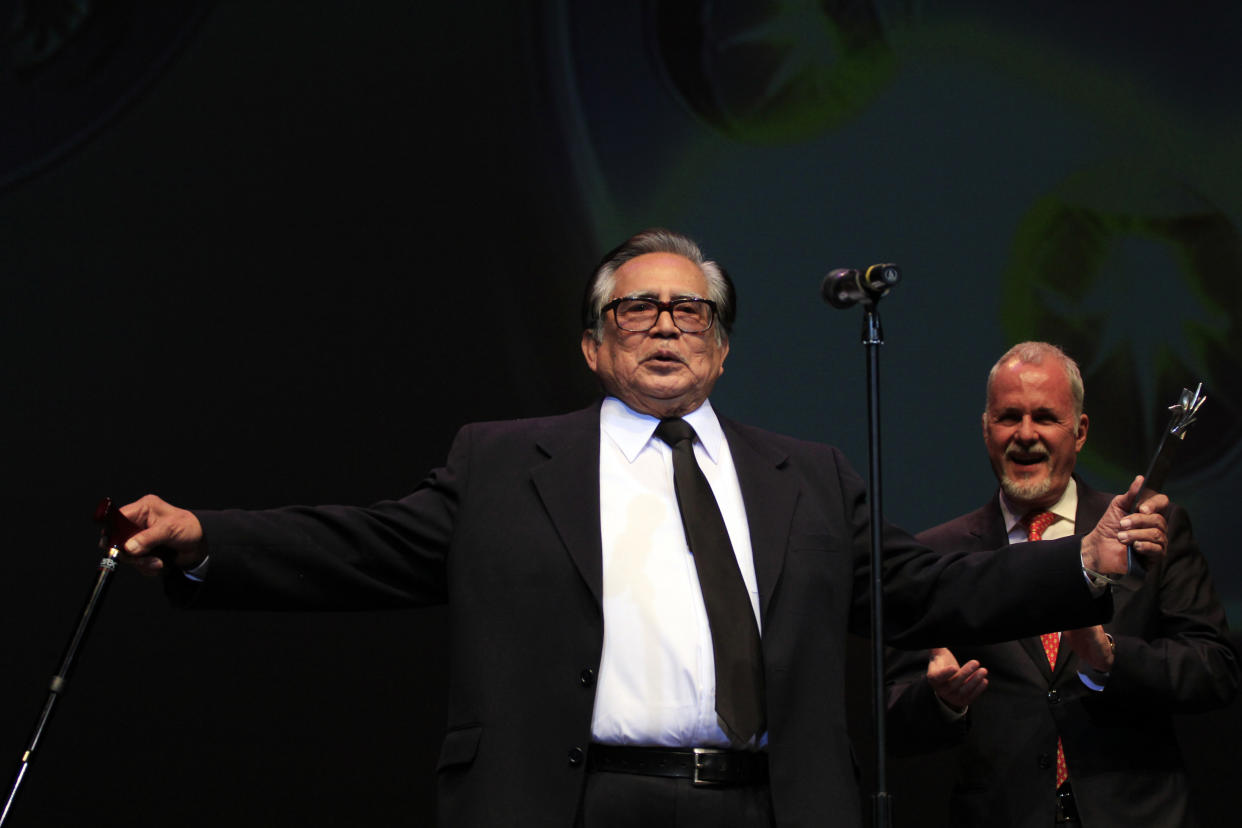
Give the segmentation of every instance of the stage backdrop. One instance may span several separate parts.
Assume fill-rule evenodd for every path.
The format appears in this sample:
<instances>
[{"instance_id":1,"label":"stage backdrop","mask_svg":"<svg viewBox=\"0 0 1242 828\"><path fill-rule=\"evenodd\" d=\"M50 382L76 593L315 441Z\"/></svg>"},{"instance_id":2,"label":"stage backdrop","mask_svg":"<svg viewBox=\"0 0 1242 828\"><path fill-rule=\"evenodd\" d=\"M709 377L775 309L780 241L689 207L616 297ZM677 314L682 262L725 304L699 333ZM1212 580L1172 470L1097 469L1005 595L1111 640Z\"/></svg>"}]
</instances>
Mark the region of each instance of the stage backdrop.
<instances>
[{"instance_id":1,"label":"stage backdrop","mask_svg":"<svg viewBox=\"0 0 1242 828\"><path fill-rule=\"evenodd\" d=\"M1242 78L1242 10L1222 0L1175 12L1158 3L809 2L401 3L153 2L52 4L0 2L0 250L5 554L0 759L16 766L95 570L93 507L103 494L124 502L152 490L181 505L211 507L369 501L406 494L441 457L464 421L558 412L593 400L595 386L579 359L577 307L583 280L599 255L636 229L661 223L694 234L737 280L741 312L715 405L733 418L840 446L861 470L867 465L861 312L832 310L819 299L819 281L830 268L897 262L904 280L881 305L885 513L915 531L978 506L993 490L979 431L986 369L1011 342L1034 337L1062 344L1083 364L1092 429L1079 468L1095 486L1117 488L1145 466L1176 391L1202 379L1209 399L1167 486L1188 507L1234 624L1242 624L1242 565L1229 553L1231 496L1241 489L1242 126L1232 92ZM445 615L439 609L329 615L172 613L156 583L121 572L15 808L12 825L422 825L433 821L433 769L442 731ZM1182 723L1206 823L1231 826L1238 707ZM897 825L925 825L940 801L925 768L898 768ZM864 720L867 677L861 669L854 683Z\"/></svg>"}]
</instances>

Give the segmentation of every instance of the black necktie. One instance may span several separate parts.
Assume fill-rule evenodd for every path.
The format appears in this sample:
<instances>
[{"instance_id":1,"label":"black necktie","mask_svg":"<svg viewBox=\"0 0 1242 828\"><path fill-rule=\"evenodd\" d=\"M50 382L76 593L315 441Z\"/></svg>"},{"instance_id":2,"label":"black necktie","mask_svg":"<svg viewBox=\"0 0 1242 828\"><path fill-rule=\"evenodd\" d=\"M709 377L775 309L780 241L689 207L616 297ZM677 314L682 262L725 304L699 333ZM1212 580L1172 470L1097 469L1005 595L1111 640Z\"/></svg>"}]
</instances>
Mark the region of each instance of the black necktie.
<instances>
[{"instance_id":1,"label":"black necktie","mask_svg":"<svg viewBox=\"0 0 1242 828\"><path fill-rule=\"evenodd\" d=\"M763 668L759 634L749 595L736 560L718 504L693 452L694 429L682 419L666 419L661 422L654 433L672 447L675 491L689 547L693 556L706 608L713 645L716 680L716 711L723 729L736 743L745 743L765 730Z\"/></svg>"}]
</instances>

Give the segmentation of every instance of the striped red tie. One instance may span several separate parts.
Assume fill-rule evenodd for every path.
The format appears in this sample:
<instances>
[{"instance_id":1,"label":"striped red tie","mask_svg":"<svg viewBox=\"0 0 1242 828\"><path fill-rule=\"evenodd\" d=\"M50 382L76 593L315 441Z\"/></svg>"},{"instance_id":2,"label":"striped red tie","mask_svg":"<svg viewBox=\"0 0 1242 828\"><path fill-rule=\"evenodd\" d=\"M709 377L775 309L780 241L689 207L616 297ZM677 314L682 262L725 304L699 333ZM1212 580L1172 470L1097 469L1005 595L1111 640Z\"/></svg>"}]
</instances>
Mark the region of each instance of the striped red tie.
<instances>
[{"instance_id":1,"label":"striped red tie","mask_svg":"<svg viewBox=\"0 0 1242 828\"><path fill-rule=\"evenodd\" d=\"M1028 529L1028 541L1038 541L1042 539L1043 533L1056 519L1056 515L1050 512L1032 513L1023 518L1022 523ZM1046 633L1041 636L1041 641L1050 666L1055 669L1059 646L1060 633ZM1056 781L1058 789L1068 777L1068 771L1061 739L1058 736L1056 770L1057 777Z\"/></svg>"}]
</instances>

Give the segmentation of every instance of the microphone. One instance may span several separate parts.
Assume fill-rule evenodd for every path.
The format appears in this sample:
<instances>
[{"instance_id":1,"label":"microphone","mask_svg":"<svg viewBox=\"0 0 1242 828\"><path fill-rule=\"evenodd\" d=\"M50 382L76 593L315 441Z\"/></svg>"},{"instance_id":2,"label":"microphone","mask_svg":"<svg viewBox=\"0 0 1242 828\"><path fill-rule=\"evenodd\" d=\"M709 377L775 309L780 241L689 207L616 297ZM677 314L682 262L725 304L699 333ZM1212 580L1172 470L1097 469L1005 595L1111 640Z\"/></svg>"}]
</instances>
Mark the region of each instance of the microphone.
<instances>
[{"instance_id":1,"label":"microphone","mask_svg":"<svg viewBox=\"0 0 1242 828\"><path fill-rule=\"evenodd\" d=\"M900 281L900 269L893 263L882 263L869 266L863 271L851 268L840 268L830 271L822 281L821 292L824 301L839 309L845 309L863 300L877 300L888 293L890 289Z\"/></svg>"}]
</instances>

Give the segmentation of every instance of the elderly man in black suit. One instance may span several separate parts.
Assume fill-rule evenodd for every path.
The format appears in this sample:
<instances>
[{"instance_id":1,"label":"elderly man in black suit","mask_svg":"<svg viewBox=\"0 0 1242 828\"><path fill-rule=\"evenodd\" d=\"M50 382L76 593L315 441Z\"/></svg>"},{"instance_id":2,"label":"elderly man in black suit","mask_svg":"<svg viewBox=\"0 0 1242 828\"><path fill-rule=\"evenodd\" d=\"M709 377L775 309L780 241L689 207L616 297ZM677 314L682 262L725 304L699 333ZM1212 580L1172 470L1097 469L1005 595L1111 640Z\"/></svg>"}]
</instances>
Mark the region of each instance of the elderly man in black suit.
<instances>
[{"instance_id":1,"label":"elderly man in black suit","mask_svg":"<svg viewBox=\"0 0 1242 828\"><path fill-rule=\"evenodd\" d=\"M1195 824L1188 802L1188 784L1173 730L1171 714L1223 707L1238 693L1239 661L1228 639L1225 617L1184 511L1173 506L1168 514L1168 556L1150 565L1138 589L1116 589L1112 621L1075 630L1061 625L1013 641L900 654L890 663L890 745L900 753L961 743L947 822L953 826L1044 828L1057 824L1184 827ZM1065 538L1090 532L1109 508L1112 496L1093 490L1072 472L1089 427L1080 369L1062 350L1041 341L1015 345L994 365L988 379L982 436L1001 489L979 509L922 533L918 538L936 550L979 551L1031 539ZM1028 590L1028 584L1013 582L1008 591Z\"/></svg>"},{"instance_id":2,"label":"elderly man in black suit","mask_svg":"<svg viewBox=\"0 0 1242 828\"><path fill-rule=\"evenodd\" d=\"M606 392L603 401L576 413L531 420L474 424L461 429L444 464L407 497L366 507L300 507L258 512L188 512L149 495L122 510L143 528L125 547L140 568L159 571L154 549L171 547L173 567L189 574L165 579L178 600L196 607L366 608L448 602L451 629L448 720L438 769L439 824L456 828L667 826L860 826L856 770L846 732L842 669L846 631L867 627L867 511L862 483L835 449L737 424L715 413L708 399L727 356L736 299L730 278L688 238L664 229L638 234L604 257L585 293L582 352ZM894 526L883 529L890 629L894 641L912 646L1016 637L1052 626L1079 627L1106 621L1112 601L1096 574L1124 571L1127 541L1157 558L1164 550L1162 500L1129 515L1136 489L1115 501L1092 534L1043 544L1038 555L936 555ZM1006 588L1019 580L1040 588L1020 597Z\"/></svg>"}]
</instances>

